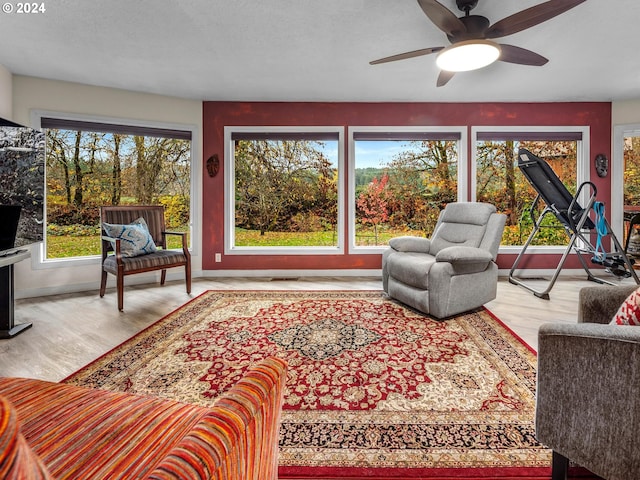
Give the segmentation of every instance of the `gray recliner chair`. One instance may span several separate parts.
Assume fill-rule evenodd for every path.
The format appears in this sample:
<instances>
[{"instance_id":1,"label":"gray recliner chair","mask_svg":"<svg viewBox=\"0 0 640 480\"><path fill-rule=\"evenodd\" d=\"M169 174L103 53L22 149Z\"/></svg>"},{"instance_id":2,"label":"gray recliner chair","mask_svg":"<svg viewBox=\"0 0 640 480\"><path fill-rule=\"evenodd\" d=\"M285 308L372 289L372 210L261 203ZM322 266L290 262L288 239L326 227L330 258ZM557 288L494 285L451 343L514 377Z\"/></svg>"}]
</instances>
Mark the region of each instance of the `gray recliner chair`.
<instances>
[{"instance_id":1,"label":"gray recliner chair","mask_svg":"<svg viewBox=\"0 0 640 480\"><path fill-rule=\"evenodd\" d=\"M497 291L498 267L495 263L506 219L505 215L496 213L496 207L487 203L461 202L449 204L440 214L431 239L408 236L394 238L390 240L388 249L383 253L382 264L383 289L391 297L420 311L440 319L477 308L494 299Z\"/></svg>"},{"instance_id":2,"label":"gray recliner chair","mask_svg":"<svg viewBox=\"0 0 640 480\"><path fill-rule=\"evenodd\" d=\"M609 325L617 310L637 285L584 287L579 291L578 324L550 323L541 326L538 335L538 362L536 412L536 436L538 441L553 450L552 480L566 480L569 460L608 480L640 479L640 446L638 442L640 421L640 326Z\"/></svg>"}]
</instances>

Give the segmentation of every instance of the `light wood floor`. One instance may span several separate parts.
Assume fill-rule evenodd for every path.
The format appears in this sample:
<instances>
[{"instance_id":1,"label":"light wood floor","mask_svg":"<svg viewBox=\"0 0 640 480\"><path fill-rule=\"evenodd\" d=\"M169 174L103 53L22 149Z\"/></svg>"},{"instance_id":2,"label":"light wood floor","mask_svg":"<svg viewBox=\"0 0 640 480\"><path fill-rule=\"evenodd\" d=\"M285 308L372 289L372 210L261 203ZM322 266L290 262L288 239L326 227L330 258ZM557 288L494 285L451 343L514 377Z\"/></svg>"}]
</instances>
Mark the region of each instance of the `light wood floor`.
<instances>
[{"instance_id":1,"label":"light wood floor","mask_svg":"<svg viewBox=\"0 0 640 480\"><path fill-rule=\"evenodd\" d=\"M131 286L125 288L125 312L118 312L114 290L109 290L103 299L99 297L97 291L80 294L69 294L17 300L15 312L16 323L33 322L33 327L11 339L0 340L0 376L18 376L59 381L121 343L146 327L206 290L335 290L344 289L367 290L381 290L381 280L377 278L352 278L311 277L307 278L280 280L227 278L223 279L194 279L191 295L187 295L182 282L167 283L163 288L159 285ZM595 283L586 281L586 277L574 278L561 277L552 289L549 300L539 299L523 288L509 283L505 277L499 281L497 299L485 306L536 350L538 326L546 322L576 322L578 289ZM546 282L537 281L544 287Z\"/></svg>"}]
</instances>

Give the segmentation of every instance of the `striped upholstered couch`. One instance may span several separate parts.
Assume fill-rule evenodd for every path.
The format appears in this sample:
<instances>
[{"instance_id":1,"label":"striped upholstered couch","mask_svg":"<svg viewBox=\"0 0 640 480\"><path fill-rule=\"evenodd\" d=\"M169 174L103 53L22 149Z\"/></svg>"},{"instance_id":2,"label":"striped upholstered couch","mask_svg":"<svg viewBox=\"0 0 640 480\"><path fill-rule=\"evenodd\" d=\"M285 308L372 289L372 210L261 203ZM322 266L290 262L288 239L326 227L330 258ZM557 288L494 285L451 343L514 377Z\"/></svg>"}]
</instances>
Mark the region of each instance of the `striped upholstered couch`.
<instances>
[{"instance_id":1,"label":"striped upholstered couch","mask_svg":"<svg viewBox=\"0 0 640 480\"><path fill-rule=\"evenodd\" d=\"M217 399L213 406L206 408L158 398L111 392L31 379L0 378L0 478L5 480L30 479L203 479L276 480L277 474L278 431L284 384L286 363L276 358L268 358L251 368L235 386Z\"/></svg>"}]
</instances>

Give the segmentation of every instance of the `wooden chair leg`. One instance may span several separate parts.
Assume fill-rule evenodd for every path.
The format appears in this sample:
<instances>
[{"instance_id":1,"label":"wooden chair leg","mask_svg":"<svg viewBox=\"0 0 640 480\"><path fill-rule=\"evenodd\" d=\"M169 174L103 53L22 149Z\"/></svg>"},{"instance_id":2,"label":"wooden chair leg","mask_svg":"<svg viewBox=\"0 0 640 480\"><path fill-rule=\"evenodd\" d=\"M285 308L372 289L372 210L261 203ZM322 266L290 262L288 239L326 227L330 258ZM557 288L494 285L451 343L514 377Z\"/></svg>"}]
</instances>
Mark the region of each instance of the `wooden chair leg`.
<instances>
[{"instance_id":1,"label":"wooden chair leg","mask_svg":"<svg viewBox=\"0 0 640 480\"><path fill-rule=\"evenodd\" d=\"M166 271L164 268L161 272L161 285L164 285L166 280Z\"/></svg>"},{"instance_id":2,"label":"wooden chair leg","mask_svg":"<svg viewBox=\"0 0 640 480\"><path fill-rule=\"evenodd\" d=\"M118 307L119 311L123 311L123 307L124 287L124 276L122 275L118 275L117 278L117 287Z\"/></svg>"},{"instance_id":3,"label":"wooden chair leg","mask_svg":"<svg viewBox=\"0 0 640 480\"><path fill-rule=\"evenodd\" d=\"M185 271L186 287L186 291L189 295L191 292L191 267L189 262L185 266Z\"/></svg>"},{"instance_id":4,"label":"wooden chair leg","mask_svg":"<svg viewBox=\"0 0 640 480\"><path fill-rule=\"evenodd\" d=\"M565 457L553 450L552 455L552 480L567 480L568 476L568 470L569 460Z\"/></svg>"},{"instance_id":5,"label":"wooden chair leg","mask_svg":"<svg viewBox=\"0 0 640 480\"><path fill-rule=\"evenodd\" d=\"M104 297L106 291L107 277L107 272L103 270L102 269L101 280L100 293L100 297Z\"/></svg>"}]
</instances>

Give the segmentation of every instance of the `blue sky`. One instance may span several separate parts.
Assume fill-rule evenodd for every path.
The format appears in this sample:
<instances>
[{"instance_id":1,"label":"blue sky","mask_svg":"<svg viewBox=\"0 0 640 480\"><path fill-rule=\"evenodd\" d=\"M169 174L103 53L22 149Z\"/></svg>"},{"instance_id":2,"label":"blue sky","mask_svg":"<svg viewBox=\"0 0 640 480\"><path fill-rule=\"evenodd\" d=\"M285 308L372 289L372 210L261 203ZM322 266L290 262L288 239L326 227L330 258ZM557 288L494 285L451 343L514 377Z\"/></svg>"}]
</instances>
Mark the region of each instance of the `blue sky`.
<instances>
[{"instance_id":1,"label":"blue sky","mask_svg":"<svg viewBox=\"0 0 640 480\"><path fill-rule=\"evenodd\" d=\"M369 167L380 168L385 166L394 159L397 154L403 151L412 150L410 142L404 141L365 141L359 140L355 144L356 168L367 168Z\"/></svg>"},{"instance_id":2,"label":"blue sky","mask_svg":"<svg viewBox=\"0 0 640 480\"><path fill-rule=\"evenodd\" d=\"M355 146L356 168L381 168L385 166L399 153L403 151L411 150L411 146L410 142L404 141L366 141L360 140L355 142ZM337 142L325 142L324 152L333 164L337 166Z\"/></svg>"}]
</instances>

